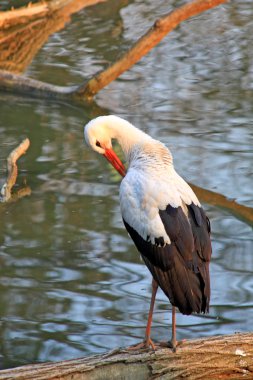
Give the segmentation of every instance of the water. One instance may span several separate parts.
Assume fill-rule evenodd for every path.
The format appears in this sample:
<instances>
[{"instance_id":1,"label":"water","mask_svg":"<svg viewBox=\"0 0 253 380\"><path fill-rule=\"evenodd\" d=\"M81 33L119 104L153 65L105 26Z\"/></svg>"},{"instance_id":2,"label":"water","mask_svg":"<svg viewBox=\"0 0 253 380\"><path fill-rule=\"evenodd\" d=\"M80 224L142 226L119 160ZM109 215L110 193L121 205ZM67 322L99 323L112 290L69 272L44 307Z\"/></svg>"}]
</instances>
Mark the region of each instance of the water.
<instances>
[{"instance_id":1,"label":"water","mask_svg":"<svg viewBox=\"0 0 253 380\"><path fill-rule=\"evenodd\" d=\"M0 94L0 186L4 181L7 155L25 136L30 138L31 146L26 155L20 159L17 189L26 181L32 191L31 195L11 204L1 205L0 249L0 366L4 368L39 361L68 359L102 352L117 347L136 343L143 338L150 296L150 275L140 259L122 224L119 208L118 189L120 178L103 158L90 151L83 143L83 125L94 116L111 113L122 116L168 145L173 153L176 169L185 179L203 188L217 192L247 207L253 207L252 185L253 131L252 81L253 75L251 40L253 10L250 1L243 0L217 8L184 23L163 40L154 50L130 70L96 96L95 102L87 106L50 102ZM26 74L34 78L62 85L79 83L115 59L119 51L123 51L142 35L158 16L170 10L164 2L136 1L110 1L80 11L64 29L50 36L26 70ZM252 225L235 217L233 213L210 204L203 204L212 222L213 257L211 267L212 294L210 316L177 316L179 339L233 333L237 331L250 331L253 314L253 240ZM163 294L159 291L156 304L152 334L153 340L164 340L170 338L171 306Z\"/></svg>"}]
</instances>

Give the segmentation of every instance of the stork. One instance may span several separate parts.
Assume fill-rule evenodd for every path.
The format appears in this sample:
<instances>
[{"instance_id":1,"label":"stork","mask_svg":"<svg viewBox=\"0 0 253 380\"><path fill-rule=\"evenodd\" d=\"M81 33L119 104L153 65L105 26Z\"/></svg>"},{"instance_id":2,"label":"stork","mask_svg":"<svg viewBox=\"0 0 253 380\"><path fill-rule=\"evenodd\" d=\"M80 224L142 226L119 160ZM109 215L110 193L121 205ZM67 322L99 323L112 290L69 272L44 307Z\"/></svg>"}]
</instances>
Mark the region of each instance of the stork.
<instances>
[{"instance_id":1,"label":"stork","mask_svg":"<svg viewBox=\"0 0 253 380\"><path fill-rule=\"evenodd\" d=\"M176 333L176 306L182 314L189 315L193 313L204 313L209 312L210 288L209 264L211 256L210 223L197 197L191 188L177 173L174 168L172 154L164 144L148 135L125 120L114 115L96 117L84 127L85 142L95 151L103 155L124 178L120 185L120 205L124 225L152 276L152 294L144 342L137 347L143 346L155 348L154 344L151 339L151 330L152 318L157 288L161 288L172 304L172 336L170 344L174 352L177 346ZM127 163L127 170L112 148L112 142L114 138L120 144Z\"/></svg>"}]
</instances>

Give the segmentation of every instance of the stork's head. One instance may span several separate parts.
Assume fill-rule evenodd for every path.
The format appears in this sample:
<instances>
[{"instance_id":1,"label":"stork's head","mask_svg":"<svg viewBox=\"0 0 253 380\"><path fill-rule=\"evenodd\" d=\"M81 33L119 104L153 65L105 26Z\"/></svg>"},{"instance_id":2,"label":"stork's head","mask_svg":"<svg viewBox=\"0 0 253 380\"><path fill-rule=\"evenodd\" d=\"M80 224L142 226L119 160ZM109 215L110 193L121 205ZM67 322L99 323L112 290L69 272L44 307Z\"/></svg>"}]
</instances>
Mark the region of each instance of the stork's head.
<instances>
[{"instance_id":1,"label":"stork's head","mask_svg":"<svg viewBox=\"0 0 253 380\"><path fill-rule=\"evenodd\" d=\"M110 127L110 120L115 116L100 116L95 119L91 120L84 128L84 134L86 143L95 151L104 156L120 174L124 177L126 172L126 170L123 164L112 148L112 139L116 137L113 128Z\"/></svg>"}]
</instances>

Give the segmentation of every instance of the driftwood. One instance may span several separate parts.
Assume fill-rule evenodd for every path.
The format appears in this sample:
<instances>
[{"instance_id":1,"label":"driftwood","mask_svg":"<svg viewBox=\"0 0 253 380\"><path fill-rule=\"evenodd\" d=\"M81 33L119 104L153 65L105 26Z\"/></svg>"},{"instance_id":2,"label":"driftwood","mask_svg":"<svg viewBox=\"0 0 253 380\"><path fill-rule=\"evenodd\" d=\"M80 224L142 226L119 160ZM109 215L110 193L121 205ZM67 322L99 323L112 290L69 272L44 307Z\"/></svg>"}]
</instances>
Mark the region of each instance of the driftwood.
<instances>
[{"instance_id":1,"label":"driftwood","mask_svg":"<svg viewBox=\"0 0 253 380\"><path fill-rule=\"evenodd\" d=\"M203 379L207 380L222 379L253 379L253 333L239 334L187 341L184 341L174 354L170 349L164 348L162 344L157 347L156 351L148 350L128 351L125 349L117 349L105 354L54 363L45 363L28 365L8 370L4 370L0 371L0 380L86 380L114 380L118 379L131 380L158 379L162 380L177 379Z\"/></svg>"},{"instance_id":2,"label":"driftwood","mask_svg":"<svg viewBox=\"0 0 253 380\"><path fill-rule=\"evenodd\" d=\"M31 191L30 187L25 186L20 189L14 194L12 194L12 189L16 182L17 177L18 173L18 168L16 163L19 158L24 154L25 154L30 145L30 142L28 138L26 138L10 153L7 159L7 168L8 174L7 179L1 189L0 194L0 202L7 202L11 200L15 200L19 198L23 197L27 195L30 195Z\"/></svg>"},{"instance_id":3,"label":"driftwood","mask_svg":"<svg viewBox=\"0 0 253 380\"><path fill-rule=\"evenodd\" d=\"M106 86L134 64L138 61L154 47L171 31L183 21L204 11L226 2L228 0L195 0L184 5L165 15L156 21L151 29L142 37L116 62L104 70L98 73L80 86L70 87L60 87L37 81L25 77L7 73L3 71L0 74L0 89L7 91L25 93L32 96L58 98L89 100L100 90Z\"/></svg>"}]
</instances>

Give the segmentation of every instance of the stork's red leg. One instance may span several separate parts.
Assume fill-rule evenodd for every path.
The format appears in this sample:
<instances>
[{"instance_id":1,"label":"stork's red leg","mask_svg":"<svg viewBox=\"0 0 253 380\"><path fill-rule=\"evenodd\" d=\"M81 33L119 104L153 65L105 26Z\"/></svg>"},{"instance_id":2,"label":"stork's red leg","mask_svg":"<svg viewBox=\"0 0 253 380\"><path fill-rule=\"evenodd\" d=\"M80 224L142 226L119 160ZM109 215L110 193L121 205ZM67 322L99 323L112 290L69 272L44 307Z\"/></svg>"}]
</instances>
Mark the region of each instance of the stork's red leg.
<instances>
[{"instance_id":1,"label":"stork's red leg","mask_svg":"<svg viewBox=\"0 0 253 380\"><path fill-rule=\"evenodd\" d=\"M146 346L151 346L154 350L155 348L155 347L150 337L151 333L151 329L153 313L156 295L158 287L158 286L157 282L153 279L152 280L152 294L150 304L150 306L148 318L145 335L145 340Z\"/></svg>"},{"instance_id":2,"label":"stork's red leg","mask_svg":"<svg viewBox=\"0 0 253 380\"><path fill-rule=\"evenodd\" d=\"M172 306L172 337L170 342L169 342L171 347L172 347L173 352L176 352L177 341L176 338L176 307L174 306Z\"/></svg>"},{"instance_id":3,"label":"stork's red leg","mask_svg":"<svg viewBox=\"0 0 253 380\"><path fill-rule=\"evenodd\" d=\"M152 294L150 303L150 307L148 317L147 326L146 324L145 338L143 342L134 346L128 347L129 350L134 350L139 349L144 347L146 348L151 347L155 350L155 346L150 337L151 333L152 318L153 314L154 307L156 295L158 287L158 286L157 282L153 279L152 280Z\"/></svg>"}]
</instances>

